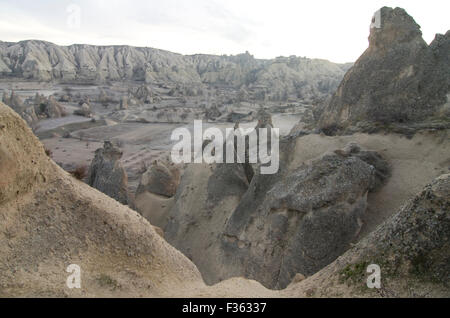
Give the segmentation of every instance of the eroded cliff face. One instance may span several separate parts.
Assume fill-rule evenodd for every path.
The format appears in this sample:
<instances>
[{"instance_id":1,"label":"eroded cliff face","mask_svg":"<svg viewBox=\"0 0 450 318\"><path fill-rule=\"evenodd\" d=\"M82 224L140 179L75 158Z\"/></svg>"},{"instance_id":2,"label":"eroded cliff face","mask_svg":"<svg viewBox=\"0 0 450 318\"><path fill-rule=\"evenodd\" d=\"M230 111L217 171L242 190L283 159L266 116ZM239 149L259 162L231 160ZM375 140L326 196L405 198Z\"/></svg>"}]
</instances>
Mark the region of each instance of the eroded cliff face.
<instances>
[{"instance_id":1,"label":"eroded cliff face","mask_svg":"<svg viewBox=\"0 0 450 318\"><path fill-rule=\"evenodd\" d=\"M428 121L437 116L444 121L448 121L448 116L442 116L442 108L448 102L447 98L450 88L450 31L443 35L438 34L433 42L429 45L423 40L420 26L408 15L404 9L383 7L379 12L380 25L372 26L369 38L369 47L345 76L341 84L329 102L325 107L319 121L320 128L331 132L359 127L360 130L376 124L383 125L394 123L416 123Z\"/></svg>"},{"instance_id":2,"label":"eroded cliff face","mask_svg":"<svg viewBox=\"0 0 450 318\"><path fill-rule=\"evenodd\" d=\"M388 165L376 152L363 151L354 143L344 149L329 153L293 169L289 167L291 158L283 154L280 172L275 175L255 175L248 184L243 166L236 164L223 164L211 167L190 165L184 175L175 199L175 204L167 217L166 236L169 242L189 256L199 268L206 282L210 284L232 277L245 277L259 281L268 288L281 289L287 287L298 272L306 276L312 275L333 261L346 250L359 234L362 224L361 218L366 212L368 192L374 190L389 176ZM296 149L292 144L288 143L282 146L284 151Z\"/></svg>"},{"instance_id":3,"label":"eroded cliff face","mask_svg":"<svg viewBox=\"0 0 450 318\"><path fill-rule=\"evenodd\" d=\"M160 238L151 225L140 215L114 200L72 177L56 165L45 153L44 148L23 120L10 108L0 102L0 292L0 297L67 297L144 296L159 296L179 290L185 284L202 285L200 274L192 263ZM82 272L80 290L67 288L66 281L68 274L65 269L71 264L79 265Z\"/></svg>"},{"instance_id":4,"label":"eroded cliff face","mask_svg":"<svg viewBox=\"0 0 450 318\"><path fill-rule=\"evenodd\" d=\"M59 46L48 42L32 40L15 43L0 42L0 75L39 81L86 82L103 83L109 81L144 81L148 83L192 84L222 85L238 88L244 85L259 87L274 99L281 99L287 94L294 94L301 97L319 97L334 91L349 67L349 64L337 64L324 60L295 57L278 58L273 60L258 60L248 53L232 56L195 55L185 56L157 49L122 46L97 46L85 45Z\"/></svg>"}]
</instances>

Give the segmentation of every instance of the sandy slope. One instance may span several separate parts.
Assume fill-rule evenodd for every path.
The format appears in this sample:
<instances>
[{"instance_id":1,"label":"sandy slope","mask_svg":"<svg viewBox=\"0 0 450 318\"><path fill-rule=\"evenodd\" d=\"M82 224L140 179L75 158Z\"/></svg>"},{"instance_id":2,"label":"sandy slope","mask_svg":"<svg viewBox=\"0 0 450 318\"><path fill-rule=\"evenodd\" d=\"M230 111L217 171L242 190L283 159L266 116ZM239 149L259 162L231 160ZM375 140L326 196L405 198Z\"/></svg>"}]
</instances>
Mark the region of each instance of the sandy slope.
<instances>
[{"instance_id":1,"label":"sandy slope","mask_svg":"<svg viewBox=\"0 0 450 318\"><path fill-rule=\"evenodd\" d=\"M0 139L1 168L0 173L1 186L0 205L0 273L0 296L158 296L167 295L185 284L201 282L200 274L192 263L158 236L151 225L142 216L71 177L46 157L42 146L20 118L10 109L1 104L0 111L1 134ZM67 276L65 269L69 264L77 264L81 266L83 289L79 291L67 289L65 283Z\"/></svg>"}]
</instances>

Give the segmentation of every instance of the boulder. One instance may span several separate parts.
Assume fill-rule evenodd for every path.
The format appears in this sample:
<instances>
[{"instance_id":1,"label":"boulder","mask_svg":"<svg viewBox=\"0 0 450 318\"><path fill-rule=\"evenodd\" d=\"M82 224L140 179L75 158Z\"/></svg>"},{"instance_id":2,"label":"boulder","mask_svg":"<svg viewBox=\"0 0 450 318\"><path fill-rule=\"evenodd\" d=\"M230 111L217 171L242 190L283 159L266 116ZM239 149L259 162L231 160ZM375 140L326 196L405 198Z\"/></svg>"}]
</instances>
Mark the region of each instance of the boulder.
<instances>
[{"instance_id":1,"label":"boulder","mask_svg":"<svg viewBox=\"0 0 450 318\"><path fill-rule=\"evenodd\" d=\"M148 192L170 198L174 196L179 183L179 172L169 170L166 166L161 163L154 163L141 177L139 185L137 189L136 196L144 192Z\"/></svg>"}]
</instances>

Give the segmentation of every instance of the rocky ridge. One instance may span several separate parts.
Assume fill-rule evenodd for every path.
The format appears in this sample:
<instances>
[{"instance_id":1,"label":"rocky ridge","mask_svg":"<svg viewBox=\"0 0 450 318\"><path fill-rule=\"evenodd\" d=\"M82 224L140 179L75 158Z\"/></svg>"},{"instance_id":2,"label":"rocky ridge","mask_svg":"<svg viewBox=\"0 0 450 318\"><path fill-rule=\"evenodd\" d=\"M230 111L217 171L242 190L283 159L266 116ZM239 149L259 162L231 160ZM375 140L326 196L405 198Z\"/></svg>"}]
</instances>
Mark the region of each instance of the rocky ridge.
<instances>
[{"instance_id":1,"label":"rocky ridge","mask_svg":"<svg viewBox=\"0 0 450 318\"><path fill-rule=\"evenodd\" d=\"M84 45L60 46L44 41L30 40L16 43L0 42L0 76L38 81L54 81L70 83L97 83L129 81L140 81L150 84L168 84L189 85L189 91L201 84L235 87L233 88L250 87L258 89L263 98L282 100L291 95L300 98L316 98L330 93L335 90L350 64L337 64L324 60L295 57L282 57L271 60L259 60L247 53L234 56L197 55L187 56L156 49L124 46L98 46Z\"/></svg>"}]
</instances>

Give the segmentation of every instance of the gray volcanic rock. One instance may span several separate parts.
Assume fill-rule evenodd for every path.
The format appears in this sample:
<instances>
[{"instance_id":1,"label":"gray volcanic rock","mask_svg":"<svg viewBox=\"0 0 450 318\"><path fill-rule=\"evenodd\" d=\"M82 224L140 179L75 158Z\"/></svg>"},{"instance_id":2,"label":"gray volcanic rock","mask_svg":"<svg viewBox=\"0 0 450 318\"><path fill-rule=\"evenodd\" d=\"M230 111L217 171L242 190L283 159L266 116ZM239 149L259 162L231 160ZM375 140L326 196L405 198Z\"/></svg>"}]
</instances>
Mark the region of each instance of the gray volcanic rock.
<instances>
[{"instance_id":1,"label":"gray volcanic rock","mask_svg":"<svg viewBox=\"0 0 450 318\"><path fill-rule=\"evenodd\" d=\"M405 204L396 215L395 215L370 237L368 239L376 246L378 253L374 255L374 259L389 256L393 264L399 265L409 272L423 280L443 282L449 288L448 281L450 270L450 175L446 174L438 178L424 188L422 192ZM391 268L392 272L398 268Z\"/></svg>"},{"instance_id":2,"label":"gray volcanic rock","mask_svg":"<svg viewBox=\"0 0 450 318\"><path fill-rule=\"evenodd\" d=\"M269 288L285 288L298 272L309 277L333 261L348 249L359 233L362 224L360 219L366 209L368 192L373 187L375 179L375 168L357 157L350 154L345 155L339 152L325 155L321 158L301 167L281 178L256 175L253 179L249 189L228 221L223 237L224 262L230 271L258 281Z\"/></svg>"},{"instance_id":3,"label":"gray volcanic rock","mask_svg":"<svg viewBox=\"0 0 450 318\"><path fill-rule=\"evenodd\" d=\"M175 174L165 166L160 163L154 163L142 176L139 185L137 189L136 196L146 191L159 195L167 197L172 197L175 195L179 182L179 175Z\"/></svg>"},{"instance_id":4,"label":"gray volcanic rock","mask_svg":"<svg viewBox=\"0 0 450 318\"><path fill-rule=\"evenodd\" d=\"M109 141L104 141L104 147L96 150L95 157L92 162L88 174L88 184L125 205L130 203L128 192L128 177L120 161L123 154L121 150L116 147Z\"/></svg>"},{"instance_id":5,"label":"gray volcanic rock","mask_svg":"<svg viewBox=\"0 0 450 318\"><path fill-rule=\"evenodd\" d=\"M341 84L332 98L326 106L319 120L320 127L331 132L354 126L362 127L378 123L382 125L393 123L415 123L425 121L438 114L441 106L447 102L447 95L450 89L450 31L443 35L437 35L435 40L429 45L423 40L419 25L401 8L392 9L384 6L381 10L381 28L372 27L369 39L369 47L345 76ZM441 120L449 121L446 117Z\"/></svg>"},{"instance_id":6,"label":"gray volcanic rock","mask_svg":"<svg viewBox=\"0 0 450 318\"><path fill-rule=\"evenodd\" d=\"M268 288L285 288L297 274L312 275L333 261L348 249L359 233L362 223L360 219L366 209L368 192L374 190L389 177L388 165L377 153L362 150L356 145L350 145L344 149L323 156L292 171L288 170L289 152L281 152L280 173L273 175L260 175L257 170L249 185L244 165L224 164L211 167L195 165L188 166L175 197L176 203L169 216L169 222L165 230L167 240L195 262L209 285L228 278L242 276L259 281ZM283 150L289 149L289 145L283 145Z\"/></svg>"},{"instance_id":7,"label":"gray volcanic rock","mask_svg":"<svg viewBox=\"0 0 450 318\"><path fill-rule=\"evenodd\" d=\"M222 164L213 166L197 164L187 165L175 196L175 203L166 217L168 221L164 229L166 240L192 260L200 270L207 284L212 284L232 276L222 262L223 254L221 243L221 235L229 218L248 188L248 182L242 165L236 164Z\"/></svg>"},{"instance_id":8,"label":"gray volcanic rock","mask_svg":"<svg viewBox=\"0 0 450 318\"><path fill-rule=\"evenodd\" d=\"M403 205L392 217L387 220L372 233L362 240L319 274L311 279L319 286L328 286L315 292L315 297L342 297L358 295L360 297L448 297L450 293L450 286L448 282L450 267L450 175L446 174L439 177ZM361 287L367 284L367 277L366 268L371 264L378 264L382 272L381 289L375 290ZM341 294L345 289L345 295Z\"/></svg>"},{"instance_id":9,"label":"gray volcanic rock","mask_svg":"<svg viewBox=\"0 0 450 318\"><path fill-rule=\"evenodd\" d=\"M338 85L349 66L345 64L337 64L322 60L297 57L279 58L272 60L258 60L248 53L235 56L194 55L186 56L156 49L122 46L106 46L74 45L65 47L42 41L31 40L15 43L3 42L0 46L0 75L39 81L50 81L92 83L101 83L119 81L140 81L149 84L168 83L176 86L173 95L188 96L200 96L202 84L227 86L239 89L243 87L259 89L261 96L274 100L279 100L290 95L304 99L308 99L333 92Z\"/></svg>"}]
</instances>

